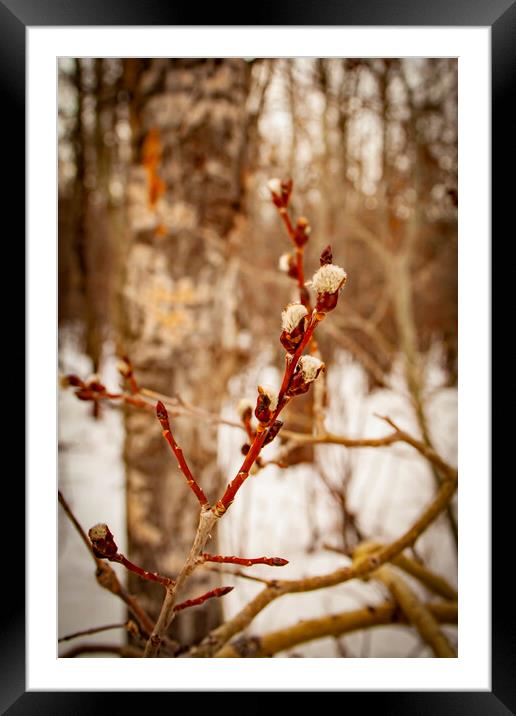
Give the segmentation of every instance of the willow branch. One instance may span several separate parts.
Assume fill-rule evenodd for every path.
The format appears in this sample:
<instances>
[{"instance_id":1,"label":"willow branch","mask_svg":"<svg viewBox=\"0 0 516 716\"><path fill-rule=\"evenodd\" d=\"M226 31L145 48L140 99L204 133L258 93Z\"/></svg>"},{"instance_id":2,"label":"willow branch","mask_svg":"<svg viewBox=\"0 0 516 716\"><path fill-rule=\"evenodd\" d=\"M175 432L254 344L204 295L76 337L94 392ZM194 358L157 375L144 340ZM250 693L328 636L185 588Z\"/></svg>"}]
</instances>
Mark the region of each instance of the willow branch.
<instances>
[{"instance_id":1,"label":"willow branch","mask_svg":"<svg viewBox=\"0 0 516 716\"><path fill-rule=\"evenodd\" d=\"M443 658L455 658L457 655L445 635L441 630L438 622L431 612L419 599L406 582L387 566L383 566L372 575L374 579L381 581L387 587L402 610L407 620L419 633L421 637L432 649L436 657Z\"/></svg>"},{"instance_id":2,"label":"willow branch","mask_svg":"<svg viewBox=\"0 0 516 716\"><path fill-rule=\"evenodd\" d=\"M401 554L393 560L393 563L408 574L415 578L431 591L449 600L456 601L458 597L457 591L444 578L420 564L416 561L402 554Z\"/></svg>"},{"instance_id":3,"label":"willow branch","mask_svg":"<svg viewBox=\"0 0 516 716\"><path fill-rule=\"evenodd\" d=\"M199 564L205 562L209 562L229 564L234 564L248 567L259 564L277 567L287 565L289 561L278 557L263 557L250 559L234 556L229 556L215 555L207 553L203 553L199 559Z\"/></svg>"},{"instance_id":4,"label":"willow branch","mask_svg":"<svg viewBox=\"0 0 516 716\"><path fill-rule=\"evenodd\" d=\"M387 602L376 606L369 606L356 610L309 620L304 620L295 625L256 637L244 637L224 646L215 654L215 658L269 657L298 645L326 637L336 637L356 631L384 625L399 624L406 624L407 622L395 603ZM457 604L436 603L425 605L428 611L437 622L455 624L457 620Z\"/></svg>"},{"instance_id":5,"label":"willow branch","mask_svg":"<svg viewBox=\"0 0 516 716\"><path fill-rule=\"evenodd\" d=\"M142 650L131 646L124 646L104 644L82 644L74 647L63 654L58 658L74 658L82 654L91 653L110 653L117 654L123 658L141 658L143 653Z\"/></svg>"},{"instance_id":6,"label":"willow branch","mask_svg":"<svg viewBox=\"0 0 516 716\"><path fill-rule=\"evenodd\" d=\"M127 630L128 624L126 621L121 623L111 624L103 626L90 628L90 629L83 630L66 635L58 639L58 643L67 641L83 636L99 633L110 630L122 628Z\"/></svg>"},{"instance_id":7,"label":"willow branch","mask_svg":"<svg viewBox=\"0 0 516 716\"><path fill-rule=\"evenodd\" d=\"M329 433L314 436L307 433L300 433L288 430L282 430L282 437L295 441L301 444L333 444L342 445L349 448L378 447L386 447L401 442L409 444L431 463L437 467L446 477L453 480L457 479L457 469L449 465L433 448L429 447L426 443L415 438L405 431L399 429L389 418L381 417L395 428L395 432L380 438L350 438Z\"/></svg>"},{"instance_id":8,"label":"willow branch","mask_svg":"<svg viewBox=\"0 0 516 716\"><path fill-rule=\"evenodd\" d=\"M58 490L58 500L66 514L76 529L81 538L85 544L96 565L96 577L98 582L101 586L117 596L125 603L139 623L143 631L149 635L153 629L153 622L135 597L127 592L121 584L115 572L107 562L98 558L94 555L91 543L86 533L78 521L64 497L62 493Z\"/></svg>"},{"instance_id":9,"label":"willow branch","mask_svg":"<svg viewBox=\"0 0 516 716\"><path fill-rule=\"evenodd\" d=\"M250 581L258 582L269 586L274 583L274 580L270 580L263 578L257 577L253 575L246 573L241 570L234 569L230 569L213 565L208 563L203 563L202 566L209 571L212 571L217 573L230 575L236 577L246 579Z\"/></svg>"},{"instance_id":10,"label":"willow branch","mask_svg":"<svg viewBox=\"0 0 516 716\"><path fill-rule=\"evenodd\" d=\"M178 604L173 608L176 613L185 609L197 606L204 604L208 600L214 598L219 598L226 595L235 588L231 586L216 588L207 592L196 598L190 599Z\"/></svg>"},{"instance_id":11,"label":"willow branch","mask_svg":"<svg viewBox=\"0 0 516 716\"><path fill-rule=\"evenodd\" d=\"M195 479L184 457L183 451L176 442L171 431L168 414L164 404L159 401L156 406L156 413L162 428L162 432L163 436L170 446L178 462L178 467L184 475L191 490L193 491L201 506L201 509L209 506L208 500L204 492Z\"/></svg>"},{"instance_id":12,"label":"willow branch","mask_svg":"<svg viewBox=\"0 0 516 716\"><path fill-rule=\"evenodd\" d=\"M218 520L217 515L210 509L205 506L201 510L198 528L189 554L174 584L167 587L165 596L158 619L151 632L152 632L146 645L144 654L144 658L153 658L157 657L161 645L165 637L166 632L174 619L176 612L174 608L178 593L185 581L197 565L198 559L206 544Z\"/></svg>"},{"instance_id":13,"label":"willow branch","mask_svg":"<svg viewBox=\"0 0 516 716\"><path fill-rule=\"evenodd\" d=\"M394 558L391 563L416 579L429 590L447 600L458 601L458 594L455 588L444 578L413 559L408 557L404 554L400 554ZM379 550L382 546L381 543L372 542L370 543L362 543L361 549L366 548L370 552ZM326 544L324 547L329 550L350 557L350 552L335 546ZM353 550L356 555L357 549Z\"/></svg>"}]
</instances>

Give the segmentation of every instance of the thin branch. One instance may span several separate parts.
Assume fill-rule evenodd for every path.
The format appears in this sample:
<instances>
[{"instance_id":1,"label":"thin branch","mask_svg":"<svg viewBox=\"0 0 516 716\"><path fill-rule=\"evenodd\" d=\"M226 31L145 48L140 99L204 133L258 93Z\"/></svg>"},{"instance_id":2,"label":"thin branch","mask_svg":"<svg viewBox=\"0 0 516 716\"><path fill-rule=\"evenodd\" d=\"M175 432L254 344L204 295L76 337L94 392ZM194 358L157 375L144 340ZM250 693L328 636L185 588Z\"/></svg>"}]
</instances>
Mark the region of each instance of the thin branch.
<instances>
[{"instance_id":1,"label":"thin branch","mask_svg":"<svg viewBox=\"0 0 516 716\"><path fill-rule=\"evenodd\" d=\"M208 563L203 563L199 565L210 571L216 572L221 574L225 574L244 579L261 583L270 586L276 581L263 578L257 577L253 575L246 573L241 570L234 570L216 566L214 566Z\"/></svg>"},{"instance_id":2,"label":"thin branch","mask_svg":"<svg viewBox=\"0 0 516 716\"><path fill-rule=\"evenodd\" d=\"M173 611L178 612L188 608L201 605L211 598L219 598L226 595L235 588L231 586L225 586L227 587L216 588L207 592L196 598L187 600L175 606Z\"/></svg>"},{"instance_id":3,"label":"thin branch","mask_svg":"<svg viewBox=\"0 0 516 716\"><path fill-rule=\"evenodd\" d=\"M404 554L400 554L392 560L392 564L401 569L416 579L428 589L438 595L448 600L454 601L458 601L458 594L455 588L444 578L421 564L415 560L408 557ZM349 557L356 549L351 551L327 544L323 544L324 549ZM379 550L382 546L380 543L370 542L372 543L362 543L361 549L367 548L370 552Z\"/></svg>"},{"instance_id":4,"label":"thin branch","mask_svg":"<svg viewBox=\"0 0 516 716\"><path fill-rule=\"evenodd\" d=\"M110 530L107 524L103 523L99 523L91 528L88 534L95 557L102 559L106 559L120 564L130 571L138 575L140 578L159 583L166 587L174 583L173 579L161 575L155 572L150 572L140 567L129 560L122 554L118 551L118 547Z\"/></svg>"},{"instance_id":5,"label":"thin branch","mask_svg":"<svg viewBox=\"0 0 516 716\"><path fill-rule=\"evenodd\" d=\"M422 583L426 587L433 592L449 600L457 601L458 597L457 591L444 578L420 564L416 561L402 554L401 554L392 562L398 567Z\"/></svg>"},{"instance_id":6,"label":"thin branch","mask_svg":"<svg viewBox=\"0 0 516 716\"><path fill-rule=\"evenodd\" d=\"M276 631L267 633L258 637L244 637L226 645L215 654L215 658L269 657L298 645L326 637L336 637L356 631L389 624L406 624L407 622L397 608L396 603L389 602L375 606L368 606L354 611L350 611L309 620L304 620L295 625ZM445 623L457 623L457 604L429 604L425 607L435 620Z\"/></svg>"},{"instance_id":7,"label":"thin branch","mask_svg":"<svg viewBox=\"0 0 516 716\"><path fill-rule=\"evenodd\" d=\"M410 445L435 466L448 478L453 480L457 479L457 469L451 466L424 442L419 440L397 426L388 418L377 416L387 421L395 428L395 432L380 438L349 438L329 433L315 436L307 433L300 433L284 429L281 436L301 444L338 444L349 448L378 447L387 447L399 442L404 442Z\"/></svg>"},{"instance_id":8,"label":"thin branch","mask_svg":"<svg viewBox=\"0 0 516 716\"><path fill-rule=\"evenodd\" d=\"M251 566L261 564L278 567L279 566L284 566L288 564L288 560L277 557L264 557L249 559L240 557L215 555L203 552L199 560L199 564L206 562L210 562L231 564L235 564L245 566Z\"/></svg>"},{"instance_id":9,"label":"thin branch","mask_svg":"<svg viewBox=\"0 0 516 716\"><path fill-rule=\"evenodd\" d=\"M445 635L440 628L437 620L402 578L387 566L383 566L371 576L385 584L402 610L408 622L414 626L423 640L431 647L436 657L445 658L455 658L457 655Z\"/></svg>"},{"instance_id":10,"label":"thin branch","mask_svg":"<svg viewBox=\"0 0 516 716\"><path fill-rule=\"evenodd\" d=\"M205 507L201 511L197 531L190 551L174 584L167 587L165 596L158 619L153 629L145 648L144 657L149 658L157 657L161 644L165 638L166 632L176 615L174 608L177 595L186 580L196 567L198 558L205 546L218 520L217 516L212 509Z\"/></svg>"},{"instance_id":11,"label":"thin branch","mask_svg":"<svg viewBox=\"0 0 516 716\"><path fill-rule=\"evenodd\" d=\"M117 654L123 658L141 658L143 654L143 650L130 646L124 646L104 644L82 644L74 647L62 654L59 658L74 658L82 654L93 653L110 653Z\"/></svg>"},{"instance_id":12,"label":"thin branch","mask_svg":"<svg viewBox=\"0 0 516 716\"><path fill-rule=\"evenodd\" d=\"M106 631L120 628L127 629L128 624L126 621L121 623L111 624L103 626L90 628L90 629L83 630L66 635L58 639L58 643L64 642L76 638L83 636L99 633Z\"/></svg>"},{"instance_id":13,"label":"thin branch","mask_svg":"<svg viewBox=\"0 0 516 716\"><path fill-rule=\"evenodd\" d=\"M59 502L85 544L97 567L96 574L97 581L101 586L117 596L126 604L139 623L143 631L148 634L152 633L153 626L153 622L135 597L127 592L120 583L116 574L109 564L94 555L91 543L88 537L61 492L59 490L58 495Z\"/></svg>"},{"instance_id":14,"label":"thin branch","mask_svg":"<svg viewBox=\"0 0 516 716\"><path fill-rule=\"evenodd\" d=\"M168 413L163 403L159 401L156 406L156 413L162 428L163 436L169 444L177 459L179 468L184 475L189 486L197 498L202 508L209 507L208 499L200 486L199 486L190 470L188 465L184 457L183 452L176 442L170 428Z\"/></svg>"}]
</instances>

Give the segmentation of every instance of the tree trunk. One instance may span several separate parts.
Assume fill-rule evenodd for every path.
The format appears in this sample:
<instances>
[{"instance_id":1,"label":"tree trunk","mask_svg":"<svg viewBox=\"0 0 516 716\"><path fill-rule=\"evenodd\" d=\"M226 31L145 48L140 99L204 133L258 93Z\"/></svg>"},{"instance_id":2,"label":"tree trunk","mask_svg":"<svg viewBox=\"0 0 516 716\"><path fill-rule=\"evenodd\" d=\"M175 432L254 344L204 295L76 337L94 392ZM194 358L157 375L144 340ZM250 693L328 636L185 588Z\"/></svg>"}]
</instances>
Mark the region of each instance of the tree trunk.
<instances>
[{"instance_id":1,"label":"tree trunk","mask_svg":"<svg viewBox=\"0 0 516 716\"><path fill-rule=\"evenodd\" d=\"M237 366L235 304L232 286L237 277L231 258L231 238L243 213L243 183L246 154L246 99L249 87L249 65L240 59L156 59L145 61L136 86L132 87L133 129L137 129L135 158L129 184L130 231L127 237L126 263L122 291L123 317L121 349L131 358L140 385L170 395L176 393L189 402L208 410L217 410L228 379ZM146 568L173 576L179 569L191 544L200 509L166 444L155 416L128 408L126 415L127 522L130 558ZM172 419L173 431L202 487L212 500L217 492L216 435L213 428L190 418ZM184 643L201 638L219 619L217 599L202 608L186 612L174 624L174 635ZM160 586L135 580L130 585L152 615L158 614L163 594ZM207 571L188 582L199 594L209 588Z\"/></svg>"}]
</instances>

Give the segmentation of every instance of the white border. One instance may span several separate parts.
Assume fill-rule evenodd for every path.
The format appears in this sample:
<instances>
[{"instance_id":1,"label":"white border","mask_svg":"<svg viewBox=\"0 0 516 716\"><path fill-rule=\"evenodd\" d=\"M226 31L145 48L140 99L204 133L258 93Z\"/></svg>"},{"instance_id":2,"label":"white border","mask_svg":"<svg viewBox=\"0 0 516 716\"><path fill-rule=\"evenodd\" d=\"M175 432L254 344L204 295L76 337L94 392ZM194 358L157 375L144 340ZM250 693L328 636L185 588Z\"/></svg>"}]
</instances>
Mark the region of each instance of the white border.
<instances>
[{"instance_id":1,"label":"white border","mask_svg":"<svg viewBox=\"0 0 516 716\"><path fill-rule=\"evenodd\" d=\"M490 140L490 28L297 28L291 27L135 28L81 27L77 28L27 28L28 115L28 393L29 397L27 511L28 536L27 625L27 690L206 689L240 689L490 690L490 529L489 410ZM56 569L52 526L56 523L56 427L55 403L57 278L56 111L56 60L58 56L137 56L359 56L458 56L459 60L459 472L464 477L460 487L459 658L447 661L436 659L392 659L282 659L234 660L229 667L225 660L182 660L56 659Z\"/></svg>"}]
</instances>

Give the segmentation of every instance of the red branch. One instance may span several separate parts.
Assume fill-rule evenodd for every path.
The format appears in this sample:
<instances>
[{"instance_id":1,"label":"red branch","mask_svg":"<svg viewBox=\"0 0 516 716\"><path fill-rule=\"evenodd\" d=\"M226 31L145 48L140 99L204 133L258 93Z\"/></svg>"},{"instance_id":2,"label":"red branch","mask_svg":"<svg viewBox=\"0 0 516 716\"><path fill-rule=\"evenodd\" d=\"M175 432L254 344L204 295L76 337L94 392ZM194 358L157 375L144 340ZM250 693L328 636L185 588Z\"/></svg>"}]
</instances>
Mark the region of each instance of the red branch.
<instances>
[{"instance_id":1,"label":"red branch","mask_svg":"<svg viewBox=\"0 0 516 716\"><path fill-rule=\"evenodd\" d=\"M131 393L135 395L139 393L139 387L134 374L134 369L132 363L128 357L124 355L121 360L121 364L119 367L119 371L124 379L128 382L130 389Z\"/></svg>"},{"instance_id":2,"label":"red branch","mask_svg":"<svg viewBox=\"0 0 516 716\"><path fill-rule=\"evenodd\" d=\"M245 566L250 566L258 564L263 564L271 566L283 566L288 564L288 560L277 557L264 557L249 559L233 556L228 556L214 555L207 553L202 553L201 557L203 562L210 562L234 564Z\"/></svg>"},{"instance_id":3,"label":"red branch","mask_svg":"<svg viewBox=\"0 0 516 716\"><path fill-rule=\"evenodd\" d=\"M277 406L266 426L260 425L255 438L252 443L241 467L236 476L228 486L222 497L216 504L212 511L219 517L224 514L232 503L236 494L248 476L252 467L259 455L267 436L268 427L273 425L279 414L288 401L285 395L298 362L305 348L309 342L316 327L325 315L314 312L302 340L292 358L287 355L287 362L281 387L278 396Z\"/></svg>"},{"instance_id":4,"label":"red branch","mask_svg":"<svg viewBox=\"0 0 516 716\"><path fill-rule=\"evenodd\" d=\"M284 223L288 235L295 248L296 254L296 277L299 290L300 298L301 303L306 306L309 311L311 310L308 291L305 286L304 271L304 246L299 244L297 240L297 233L290 219L288 212L288 208L286 207L279 207L278 212Z\"/></svg>"},{"instance_id":5,"label":"red branch","mask_svg":"<svg viewBox=\"0 0 516 716\"><path fill-rule=\"evenodd\" d=\"M209 599L216 597L218 598L223 596L227 594L235 588L227 585L227 587L223 587L214 589L204 594L199 597L193 599L187 600L179 604L174 607L174 611L177 612L182 610L188 608L200 605Z\"/></svg>"},{"instance_id":6,"label":"red branch","mask_svg":"<svg viewBox=\"0 0 516 716\"><path fill-rule=\"evenodd\" d=\"M118 547L110 530L107 524L103 523L99 523L90 529L88 534L91 544L93 553L97 559L104 559L121 564L129 570L144 579L160 583L166 587L175 584L174 580L163 576L155 572L149 572L134 564L118 551Z\"/></svg>"},{"instance_id":7,"label":"red branch","mask_svg":"<svg viewBox=\"0 0 516 716\"><path fill-rule=\"evenodd\" d=\"M108 557L109 561L116 562L123 565L125 567L142 578L151 581L159 583L166 587L174 584L174 580L154 572L147 571L136 565L129 560L121 553L116 553L118 554Z\"/></svg>"},{"instance_id":8,"label":"red branch","mask_svg":"<svg viewBox=\"0 0 516 716\"><path fill-rule=\"evenodd\" d=\"M162 427L163 436L169 444L177 459L179 468L183 473L187 480L188 484L196 496L202 508L209 507L209 503L207 498L200 486L198 485L189 468L184 457L182 450L176 442L170 428L168 413L163 403L158 401L156 407L156 413L159 421Z\"/></svg>"}]
</instances>

